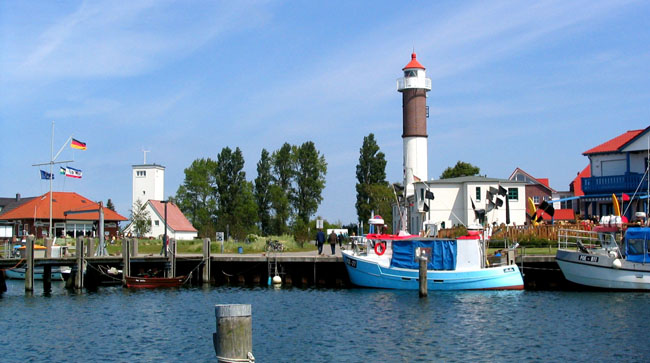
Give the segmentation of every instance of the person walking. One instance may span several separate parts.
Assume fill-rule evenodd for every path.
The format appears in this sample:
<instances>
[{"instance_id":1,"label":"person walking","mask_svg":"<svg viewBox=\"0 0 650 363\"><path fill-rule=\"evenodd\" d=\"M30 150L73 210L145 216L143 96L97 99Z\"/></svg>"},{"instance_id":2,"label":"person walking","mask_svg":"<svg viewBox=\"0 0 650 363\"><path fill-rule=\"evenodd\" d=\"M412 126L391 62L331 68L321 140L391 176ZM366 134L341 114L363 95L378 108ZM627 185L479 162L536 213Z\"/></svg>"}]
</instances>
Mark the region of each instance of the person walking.
<instances>
[{"instance_id":1,"label":"person walking","mask_svg":"<svg viewBox=\"0 0 650 363\"><path fill-rule=\"evenodd\" d=\"M328 239L329 242L331 247L331 253L333 257L335 254L335 250L336 244L338 239L336 234L332 229L332 231L329 236Z\"/></svg>"},{"instance_id":2,"label":"person walking","mask_svg":"<svg viewBox=\"0 0 650 363\"><path fill-rule=\"evenodd\" d=\"M342 249L342 243L344 239L344 237L342 233L340 231L337 237L339 248L341 251Z\"/></svg>"},{"instance_id":3,"label":"person walking","mask_svg":"<svg viewBox=\"0 0 650 363\"><path fill-rule=\"evenodd\" d=\"M322 255L323 246L325 241L325 235L322 230L323 229L319 229L316 236L316 241L318 249L318 254L319 256Z\"/></svg>"}]
</instances>

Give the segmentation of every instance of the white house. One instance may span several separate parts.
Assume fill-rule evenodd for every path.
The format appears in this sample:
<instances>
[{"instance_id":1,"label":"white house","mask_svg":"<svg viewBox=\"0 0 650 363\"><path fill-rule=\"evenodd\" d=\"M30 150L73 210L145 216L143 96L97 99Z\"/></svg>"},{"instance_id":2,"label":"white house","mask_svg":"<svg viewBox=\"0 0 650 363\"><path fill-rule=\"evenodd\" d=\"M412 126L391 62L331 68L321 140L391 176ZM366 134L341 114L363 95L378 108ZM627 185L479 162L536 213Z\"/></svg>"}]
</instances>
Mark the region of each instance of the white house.
<instances>
[{"instance_id":1,"label":"white house","mask_svg":"<svg viewBox=\"0 0 650 363\"><path fill-rule=\"evenodd\" d=\"M509 204L510 218L510 225L523 225L526 221L525 183L503 179L490 178L479 176L469 176L456 178L415 182L415 195L409 198L408 219L409 233L417 234L430 229L430 234L442 228L450 228L456 225L468 225L478 223L472 206L473 202L476 209L487 209L487 195L490 188L498 190L500 186L506 189ZM485 223L498 224L506 223L506 210L505 197L496 195L491 200L496 203L496 198L503 200L503 205L486 213ZM394 218L393 231L399 230L399 226L394 225L399 222L399 218ZM427 191L433 193L433 199L427 199Z\"/></svg>"}]
</instances>

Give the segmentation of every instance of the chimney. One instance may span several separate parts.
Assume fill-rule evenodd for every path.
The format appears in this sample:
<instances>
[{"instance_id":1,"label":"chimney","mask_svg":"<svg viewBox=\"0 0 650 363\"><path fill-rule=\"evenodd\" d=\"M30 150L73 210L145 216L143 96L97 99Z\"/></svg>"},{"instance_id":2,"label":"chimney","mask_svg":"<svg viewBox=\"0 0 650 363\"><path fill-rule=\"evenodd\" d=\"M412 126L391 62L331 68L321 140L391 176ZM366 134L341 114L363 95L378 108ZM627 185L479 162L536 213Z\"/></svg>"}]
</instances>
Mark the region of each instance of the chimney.
<instances>
[{"instance_id":1,"label":"chimney","mask_svg":"<svg viewBox=\"0 0 650 363\"><path fill-rule=\"evenodd\" d=\"M21 197L20 193L16 193L16 197L14 198L16 198L16 202L20 201Z\"/></svg>"}]
</instances>

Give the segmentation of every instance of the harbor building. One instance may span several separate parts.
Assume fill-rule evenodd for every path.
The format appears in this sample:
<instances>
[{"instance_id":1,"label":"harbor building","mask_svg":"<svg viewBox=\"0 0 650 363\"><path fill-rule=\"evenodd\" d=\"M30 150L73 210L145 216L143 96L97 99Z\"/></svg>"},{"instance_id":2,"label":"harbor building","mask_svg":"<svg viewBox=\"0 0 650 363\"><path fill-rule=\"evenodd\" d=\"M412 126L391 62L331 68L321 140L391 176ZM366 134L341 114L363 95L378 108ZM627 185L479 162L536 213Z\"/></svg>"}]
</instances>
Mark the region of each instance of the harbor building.
<instances>
[{"instance_id":1,"label":"harbor building","mask_svg":"<svg viewBox=\"0 0 650 363\"><path fill-rule=\"evenodd\" d=\"M150 231L141 237L152 237L157 238L167 233L168 237L180 240L190 240L197 237L198 232L184 215L178 206L171 202L166 201L164 195L165 167L157 164L147 164L145 159L143 164L132 165L132 209L138 201L147 213L151 221L151 226ZM136 234L131 223L123 230L126 233Z\"/></svg>"}]
</instances>

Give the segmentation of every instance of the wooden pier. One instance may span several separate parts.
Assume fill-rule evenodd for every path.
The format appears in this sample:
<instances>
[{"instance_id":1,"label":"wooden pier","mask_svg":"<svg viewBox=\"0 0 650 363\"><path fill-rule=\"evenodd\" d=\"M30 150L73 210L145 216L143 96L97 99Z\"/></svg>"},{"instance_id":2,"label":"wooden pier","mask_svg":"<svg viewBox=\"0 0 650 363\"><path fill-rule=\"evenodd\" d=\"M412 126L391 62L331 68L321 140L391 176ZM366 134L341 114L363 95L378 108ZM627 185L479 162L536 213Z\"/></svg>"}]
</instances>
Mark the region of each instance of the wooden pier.
<instances>
[{"instance_id":1,"label":"wooden pier","mask_svg":"<svg viewBox=\"0 0 650 363\"><path fill-rule=\"evenodd\" d=\"M123 279L107 275L104 271L113 268L124 271L129 276L160 273L180 275L191 275L191 284L205 283L219 285L266 286L275 273L269 267L271 263L277 267L278 274L281 278L283 286L347 288L352 287L342 257L338 256L319 256L312 252L298 253L276 253L268 255L262 253L250 254L211 254L207 252L200 254L174 254L175 261L158 254L143 255L138 253L137 243L125 242L120 256L92 256L91 245L84 249L83 241L78 241L79 245L84 253L76 256L33 258L33 268L42 266L48 271L54 266L71 266L73 271L67 282L67 286L79 290L84 288L93 289L105 284L121 284ZM571 290L579 288L564 278L553 255L537 256L525 255L514 258L523 274L526 289L549 290ZM0 269L11 268L22 262L20 258L0 259ZM25 282L26 291L33 291L33 280ZM204 243L204 250L209 251L210 243L208 239ZM46 278L43 289L49 289L50 283ZM171 265L175 266L175 271L169 272Z\"/></svg>"}]
</instances>

